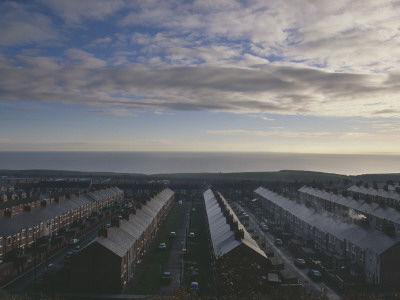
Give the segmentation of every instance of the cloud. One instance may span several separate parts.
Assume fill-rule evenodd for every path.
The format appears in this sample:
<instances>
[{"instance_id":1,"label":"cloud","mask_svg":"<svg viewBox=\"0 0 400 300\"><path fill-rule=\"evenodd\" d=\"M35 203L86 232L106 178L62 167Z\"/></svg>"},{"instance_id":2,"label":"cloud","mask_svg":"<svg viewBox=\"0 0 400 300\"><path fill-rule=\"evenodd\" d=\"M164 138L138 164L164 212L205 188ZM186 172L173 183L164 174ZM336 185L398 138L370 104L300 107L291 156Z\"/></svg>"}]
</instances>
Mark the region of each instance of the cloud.
<instances>
[{"instance_id":1,"label":"cloud","mask_svg":"<svg viewBox=\"0 0 400 300\"><path fill-rule=\"evenodd\" d=\"M126 109L120 109L110 108L112 109L104 110L91 110L87 112L91 113L105 115L109 116L126 117L130 117L134 116L134 114Z\"/></svg>"},{"instance_id":2,"label":"cloud","mask_svg":"<svg viewBox=\"0 0 400 300\"><path fill-rule=\"evenodd\" d=\"M86 0L84 1L78 0L58 1L46 0L42 0L41 2L52 9L56 14L60 16L68 23L76 24L88 20L103 20L112 15L122 8L125 4L124 5L124 1L116 0Z\"/></svg>"},{"instance_id":3,"label":"cloud","mask_svg":"<svg viewBox=\"0 0 400 300\"><path fill-rule=\"evenodd\" d=\"M52 28L54 27L51 19L42 13L30 11L29 5L25 6L12 2L7 2L0 4L0 11L2 11L0 22L0 46L4 46L27 45L33 43L60 40L60 35Z\"/></svg>"},{"instance_id":4,"label":"cloud","mask_svg":"<svg viewBox=\"0 0 400 300\"><path fill-rule=\"evenodd\" d=\"M305 132L283 131L272 131L247 130L207 130L206 133L214 135L242 135L262 137L273 136L293 138L313 138L330 137L334 134L327 132Z\"/></svg>"},{"instance_id":5,"label":"cloud","mask_svg":"<svg viewBox=\"0 0 400 300\"><path fill-rule=\"evenodd\" d=\"M195 111L207 110L260 115L269 113L293 115L389 117L399 117L400 68L398 61L400 50L399 21L392 1L357 1L343 0L323 4L312 1L196 1L183 3L170 1L82 1L74 0L61 2L44 0L37 3L21 5L10 2L2 5L2 28L6 29L0 43L6 46L48 42L73 42L62 47L52 56L40 56L31 48L23 50L18 54L0 55L0 94L3 99L55 102L122 110L137 109ZM90 27L93 20L98 25L107 25L107 32ZM51 28L60 23L59 16L67 23L58 28L65 36ZM78 48L82 40L93 53ZM43 15L51 10L57 15ZM77 29L75 25L87 27ZM93 39L87 38L94 32Z\"/></svg>"},{"instance_id":6,"label":"cloud","mask_svg":"<svg viewBox=\"0 0 400 300\"><path fill-rule=\"evenodd\" d=\"M248 117L257 119L261 119L265 121L273 121L274 119L268 117L262 114L251 114L247 115Z\"/></svg>"},{"instance_id":7,"label":"cloud","mask_svg":"<svg viewBox=\"0 0 400 300\"><path fill-rule=\"evenodd\" d=\"M332 116L397 116L399 107L397 99L398 86L383 75L368 75L345 73L332 73L313 68L288 67L268 65L258 68L235 68L206 66L200 67L174 67L170 66L152 67L137 64L125 67L109 67L107 62L79 49L68 49L66 59L18 56L13 59L3 56L0 60L3 66L0 70L0 93L4 99L15 100L27 99L37 101L58 102L91 106L125 109L138 109L192 111L206 110L253 114L275 113L282 114L296 114Z\"/></svg>"}]
</instances>

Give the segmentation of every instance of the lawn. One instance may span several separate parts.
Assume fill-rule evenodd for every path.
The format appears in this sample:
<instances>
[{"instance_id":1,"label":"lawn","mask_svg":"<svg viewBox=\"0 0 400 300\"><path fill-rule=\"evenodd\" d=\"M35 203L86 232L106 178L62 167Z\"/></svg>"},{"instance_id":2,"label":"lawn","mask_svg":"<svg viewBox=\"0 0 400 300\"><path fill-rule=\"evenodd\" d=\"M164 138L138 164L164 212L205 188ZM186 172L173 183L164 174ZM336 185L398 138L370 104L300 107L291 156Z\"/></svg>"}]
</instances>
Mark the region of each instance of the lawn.
<instances>
[{"instance_id":1,"label":"lawn","mask_svg":"<svg viewBox=\"0 0 400 300\"><path fill-rule=\"evenodd\" d=\"M132 293L139 294L156 294L160 285L160 277L163 270L163 266L167 263L171 249L171 243L166 243L167 247L163 250L158 249L158 245L162 242L168 241L168 236L171 231L176 231L177 228L183 216L183 205L175 205L172 209L165 223L161 228L157 238L155 239L149 255L145 261L145 269L136 283Z\"/></svg>"}]
</instances>

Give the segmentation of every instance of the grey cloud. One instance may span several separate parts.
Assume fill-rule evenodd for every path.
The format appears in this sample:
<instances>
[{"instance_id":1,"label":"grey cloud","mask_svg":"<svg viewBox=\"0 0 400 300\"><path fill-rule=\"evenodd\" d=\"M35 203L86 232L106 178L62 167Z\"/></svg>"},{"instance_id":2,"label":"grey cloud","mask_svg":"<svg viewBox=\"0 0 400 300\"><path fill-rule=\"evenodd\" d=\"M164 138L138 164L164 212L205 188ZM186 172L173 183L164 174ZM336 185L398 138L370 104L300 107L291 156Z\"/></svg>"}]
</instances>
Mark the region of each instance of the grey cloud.
<instances>
[{"instance_id":1,"label":"grey cloud","mask_svg":"<svg viewBox=\"0 0 400 300\"><path fill-rule=\"evenodd\" d=\"M388 83L378 85L374 83L378 77L371 75L347 74L333 74L316 69L276 66L267 66L262 69L202 67L166 67L152 68L140 65L116 68L102 66L96 59L93 63L91 56L86 64L87 54L79 52L76 58L85 62L77 61L73 64L45 58L16 57L12 67L4 56L0 61L5 61L8 68L0 68L0 93L3 99L17 100L22 99L53 102L72 103L88 106L124 109L183 110L199 110L226 111L242 113L264 113L328 115L369 115L381 108L380 115L393 112L385 109L390 104L381 101L378 107L371 106L363 99L367 94L370 99L393 94L392 86ZM346 104L355 102L365 106L365 112L345 110Z\"/></svg>"},{"instance_id":2,"label":"grey cloud","mask_svg":"<svg viewBox=\"0 0 400 300\"><path fill-rule=\"evenodd\" d=\"M62 1L42 0L41 2L52 9L59 15L68 23L79 23L88 19L102 20L106 18L115 13L123 7L125 6L125 2L120 0L74 0Z\"/></svg>"},{"instance_id":3,"label":"grey cloud","mask_svg":"<svg viewBox=\"0 0 400 300\"><path fill-rule=\"evenodd\" d=\"M7 2L0 5L0 11L2 11L0 22L0 37L1 35L0 44L2 46L25 45L27 44L41 42L55 40L59 38L58 33L53 28L51 19L41 13L29 11L30 5L24 6L11 2Z\"/></svg>"}]
</instances>

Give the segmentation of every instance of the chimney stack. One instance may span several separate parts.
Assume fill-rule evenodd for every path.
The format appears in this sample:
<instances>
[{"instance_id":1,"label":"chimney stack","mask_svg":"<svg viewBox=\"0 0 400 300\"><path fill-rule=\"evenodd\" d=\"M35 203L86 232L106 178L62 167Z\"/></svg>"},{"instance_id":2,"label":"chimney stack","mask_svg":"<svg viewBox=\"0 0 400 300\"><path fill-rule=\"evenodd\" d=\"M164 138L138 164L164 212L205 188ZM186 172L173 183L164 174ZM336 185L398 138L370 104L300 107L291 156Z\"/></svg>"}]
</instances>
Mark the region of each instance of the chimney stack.
<instances>
[{"instance_id":1,"label":"chimney stack","mask_svg":"<svg viewBox=\"0 0 400 300\"><path fill-rule=\"evenodd\" d=\"M235 232L235 238L236 240L240 240L244 238L244 232L241 228L240 231L238 228Z\"/></svg>"},{"instance_id":2,"label":"chimney stack","mask_svg":"<svg viewBox=\"0 0 400 300\"><path fill-rule=\"evenodd\" d=\"M102 237L108 238L109 228L107 228L103 226L103 227L100 228L98 232L98 237L104 236Z\"/></svg>"}]
</instances>

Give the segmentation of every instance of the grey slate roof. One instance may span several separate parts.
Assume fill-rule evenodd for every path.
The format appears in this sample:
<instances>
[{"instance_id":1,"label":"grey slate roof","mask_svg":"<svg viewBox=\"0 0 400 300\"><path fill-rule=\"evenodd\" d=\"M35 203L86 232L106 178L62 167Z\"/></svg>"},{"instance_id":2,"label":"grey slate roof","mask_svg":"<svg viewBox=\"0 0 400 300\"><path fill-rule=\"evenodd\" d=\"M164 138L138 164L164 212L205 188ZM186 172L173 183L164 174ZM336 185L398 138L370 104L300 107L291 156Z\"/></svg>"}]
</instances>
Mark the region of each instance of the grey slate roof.
<instances>
[{"instance_id":1,"label":"grey slate roof","mask_svg":"<svg viewBox=\"0 0 400 300\"><path fill-rule=\"evenodd\" d=\"M244 244L263 257L268 258L251 237L247 231L238 219L236 215L231 208L225 201L226 206L230 211L233 216L235 221L239 224L239 229L244 230L244 238L240 240L236 240L234 231L231 230L229 224L226 223L226 219L211 189L209 189L203 193L207 214L210 232L214 250L217 259L229 252L240 245Z\"/></svg>"},{"instance_id":2,"label":"grey slate roof","mask_svg":"<svg viewBox=\"0 0 400 300\"><path fill-rule=\"evenodd\" d=\"M70 199L67 199L59 203L53 203L44 207L40 207L36 208L30 212L23 212L12 217L5 217L0 220L0 236L9 236L21 231L23 229L27 229L40 224L42 222L46 222L69 211L94 202L94 200L90 193L89 195L84 195ZM117 195L124 192L116 187L105 190L100 190L96 191L96 199L100 200L112 195Z\"/></svg>"},{"instance_id":3,"label":"grey slate roof","mask_svg":"<svg viewBox=\"0 0 400 300\"><path fill-rule=\"evenodd\" d=\"M312 187L303 186L299 191L305 193L342 205L361 212L375 216L382 219L386 219L391 221L397 224L400 224L400 213L395 209L391 207L385 206L384 207L375 202L368 203L364 201L360 200L355 200L351 197L346 197L322 190L312 188Z\"/></svg>"},{"instance_id":4,"label":"grey slate roof","mask_svg":"<svg viewBox=\"0 0 400 300\"><path fill-rule=\"evenodd\" d=\"M342 241L346 240L362 249L369 249L378 254L381 254L399 242L400 242L400 236L398 235L391 237L380 231L371 228L366 229L352 223L347 223L338 219L334 219L327 213L323 214L319 213L312 208L307 207L294 201L292 201L265 188L259 187L254 191L263 198L267 199L291 214L313 227L313 226L324 232L334 236Z\"/></svg>"},{"instance_id":5,"label":"grey slate roof","mask_svg":"<svg viewBox=\"0 0 400 300\"><path fill-rule=\"evenodd\" d=\"M175 193L169 188L165 189L154 197L139 209L136 210L136 214L130 215L130 219L128 220L123 219L119 227L113 227L109 228L107 237L102 236L97 239L96 242L117 255L117 256L122 257L131 249L135 242L145 230L146 230L160 210Z\"/></svg>"},{"instance_id":6,"label":"grey slate roof","mask_svg":"<svg viewBox=\"0 0 400 300\"><path fill-rule=\"evenodd\" d=\"M379 196L385 198L396 200L398 203L400 200L400 194L398 193L393 189L388 189L388 192L383 189L375 189L371 187L367 188L363 186L358 187L357 185L354 185L349 188L348 187L348 191L365 194L375 196Z\"/></svg>"}]
</instances>

